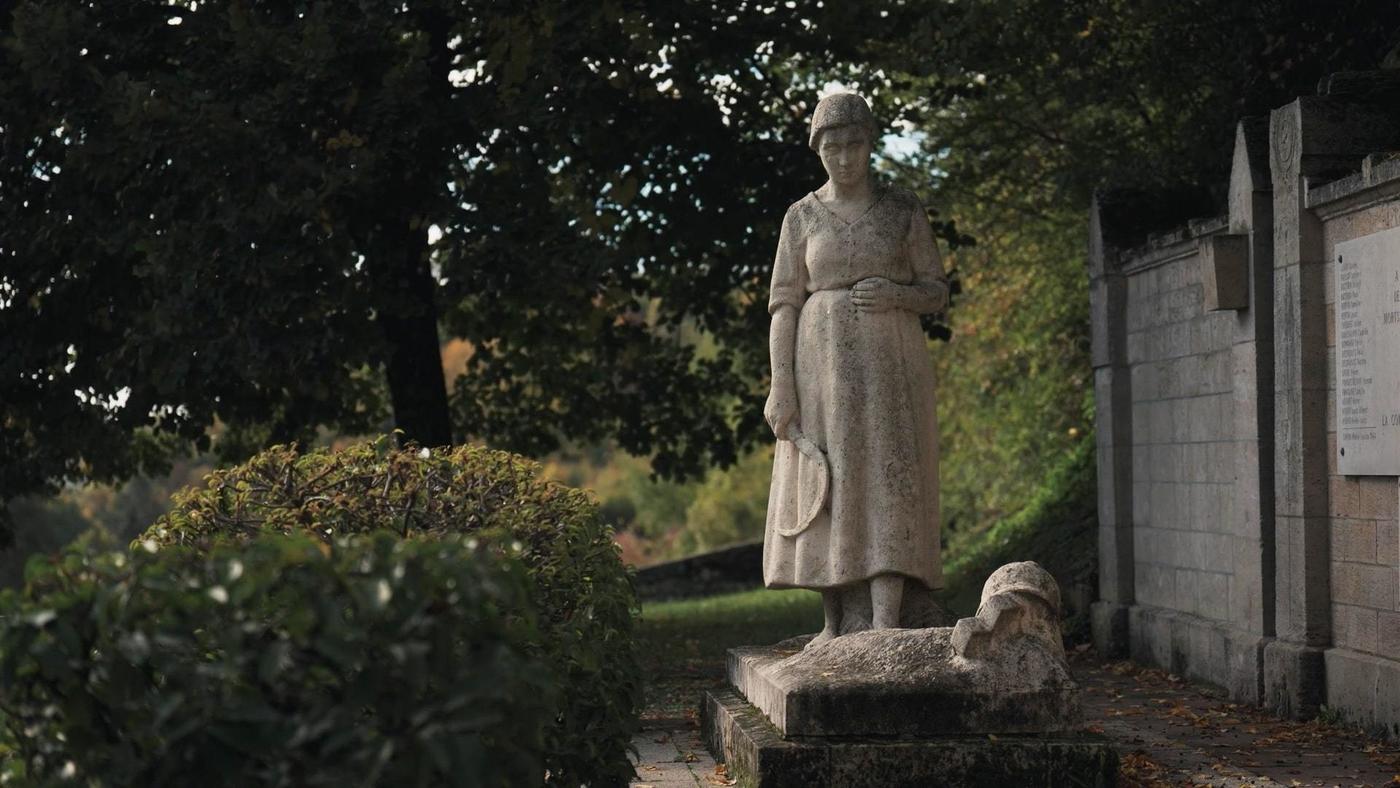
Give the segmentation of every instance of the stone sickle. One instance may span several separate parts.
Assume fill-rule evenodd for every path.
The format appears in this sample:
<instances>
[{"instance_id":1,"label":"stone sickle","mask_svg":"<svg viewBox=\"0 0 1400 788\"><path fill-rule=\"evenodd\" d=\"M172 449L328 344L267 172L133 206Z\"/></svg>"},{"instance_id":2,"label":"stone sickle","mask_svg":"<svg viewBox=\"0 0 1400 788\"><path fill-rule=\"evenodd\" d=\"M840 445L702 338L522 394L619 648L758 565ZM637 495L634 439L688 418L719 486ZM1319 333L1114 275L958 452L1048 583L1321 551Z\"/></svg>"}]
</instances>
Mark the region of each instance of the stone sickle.
<instances>
[{"instance_id":1,"label":"stone sickle","mask_svg":"<svg viewBox=\"0 0 1400 788\"><path fill-rule=\"evenodd\" d=\"M778 526L777 530L780 535L789 537L798 535L808 528L818 515L827 505L830 492L830 470L826 456L816 444L795 427L789 427L789 436L800 454L798 474L802 496L798 508L798 517L796 523L785 526Z\"/></svg>"}]
</instances>

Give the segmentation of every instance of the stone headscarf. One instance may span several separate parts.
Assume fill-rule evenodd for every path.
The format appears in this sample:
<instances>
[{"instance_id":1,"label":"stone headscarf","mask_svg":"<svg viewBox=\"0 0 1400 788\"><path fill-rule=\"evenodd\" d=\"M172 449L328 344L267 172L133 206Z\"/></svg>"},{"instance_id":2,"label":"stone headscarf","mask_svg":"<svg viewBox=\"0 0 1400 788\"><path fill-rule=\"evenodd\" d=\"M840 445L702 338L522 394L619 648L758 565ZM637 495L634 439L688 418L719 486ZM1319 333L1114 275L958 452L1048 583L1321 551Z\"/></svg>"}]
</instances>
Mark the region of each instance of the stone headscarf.
<instances>
[{"instance_id":1,"label":"stone headscarf","mask_svg":"<svg viewBox=\"0 0 1400 788\"><path fill-rule=\"evenodd\" d=\"M873 144L878 137L878 126L866 101L859 95L852 93L835 93L821 99L814 111L811 122L808 146L817 151L821 132L831 128L849 125L859 125L868 129Z\"/></svg>"}]
</instances>

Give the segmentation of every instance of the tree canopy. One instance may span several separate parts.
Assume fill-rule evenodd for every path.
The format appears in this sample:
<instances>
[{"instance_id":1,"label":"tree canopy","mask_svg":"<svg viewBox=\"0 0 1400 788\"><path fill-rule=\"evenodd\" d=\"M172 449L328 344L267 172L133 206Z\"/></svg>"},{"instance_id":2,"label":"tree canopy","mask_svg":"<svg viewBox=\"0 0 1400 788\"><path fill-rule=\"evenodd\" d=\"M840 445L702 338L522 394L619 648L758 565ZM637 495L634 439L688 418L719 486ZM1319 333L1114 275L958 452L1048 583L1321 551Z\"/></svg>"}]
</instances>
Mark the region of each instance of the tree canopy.
<instances>
[{"instance_id":1,"label":"tree canopy","mask_svg":"<svg viewBox=\"0 0 1400 788\"><path fill-rule=\"evenodd\" d=\"M1185 214L1164 209L1156 219L1165 226L1223 212L1236 122L1314 92L1320 77L1336 71L1376 69L1400 40L1400 6L1359 1L1320 4L1278 0L1187 0L1180 2L1121 0L982 0L952 3L922 32L913 21L872 53L850 84L881 94L885 105L902 96L910 127L921 133L920 152L892 162L906 178L929 183L923 190L978 243L950 255L966 291L950 313L953 340L937 351L945 531L952 535L948 555L959 553L959 531L985 528L1027 506L1056 467L1092 435L1092 380L1089 362L1086 210L1096 188L1127 186L1173 193Z\"/></svg>"},{"instance_id":2,"label":"tree canopy","mask_svg":"<svg viewBox=\"0 0 1400 788\"><path fill-rule=\"evenodd\" d=\"M526 452L546 450L562 437L614 437L629 451L655 454L656 470L673 475L728 461L759 432L753 383L761 374L762 293L779 207L810 187L816 164L801 144L805 101L791 102L769 63L854 56L828 33L841 19L805 26L786 5L728 11L725 3L382 3L135 0L121 4L10 2L4 4L0 180L0 307L2 496L74 478L112 478L154 466L182 445L207 446L211 424L224 426L219 448L236 456L269 441L308 437L319 426L359 432L382 422L387 405L409 438L432 445L472 436ZM448 403L438 354L439 326L475 350ZM685 325L719 338L706 359L675 337Z\"/></svg>"},{"instance_id":3,"label":"tree canopy","mask_svg":"<svg viewBox=\"0 0 1400 788\"><path fill-rule=\"evenodd\" d=\"M565 440L613 440L670 476L730 463L767 433L762 424L767 278L782 207L820 182L820 167L805 145L805 119L820 90L833 79L868 94L879 117L919 147L881 160L887 175L917 188L985 241L954 260L965 274L1041 267L1053 283L1079 277L1072 230L1092 188L1120 178L1212 183L1227 166L1221 147L1238 115L1268 109L1332 69L1374 66L1400 24L1395 10L1359 2L1324 8L1284 1L1143 3L1120 0L881 0L853 3L603 0L346 2L325 0L129 0L122 2L0 0L0 498L160 468L177 452L210 446L229 457L326 429L360 433L392 423L425 445L473 439L538 455ZM1048 342L995 357L988 348L957 359L1007 387L1058 349ZM438 350L444 336L466 340L473 351L449 398ZM1055 342L1077 336L1080 312L1066 308L1049 317ZM1073 384L1051 394L1056 414L1080 411ZM939 224L945 239L967 241L950 223ZM1072 301L1077 291L1057 284L1049 292Z\"/></svg>"}]
</instances>

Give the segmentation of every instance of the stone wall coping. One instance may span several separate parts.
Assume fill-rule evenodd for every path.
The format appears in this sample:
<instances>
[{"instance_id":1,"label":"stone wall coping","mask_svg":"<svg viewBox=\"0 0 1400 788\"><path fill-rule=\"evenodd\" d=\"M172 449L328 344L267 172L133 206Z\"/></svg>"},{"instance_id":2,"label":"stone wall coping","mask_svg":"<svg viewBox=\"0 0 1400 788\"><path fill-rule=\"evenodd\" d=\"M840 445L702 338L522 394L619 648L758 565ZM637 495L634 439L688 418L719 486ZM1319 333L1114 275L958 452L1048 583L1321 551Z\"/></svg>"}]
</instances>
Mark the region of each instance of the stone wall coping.
<instances>
[{"instance_id":1,"label":"stone wall coping","mask_svg":"<svg viewBox=\"0 0 1400 788\"><path fill-rule=\"evenodd\" d=\"M1123 251L1119 257L1121 270L1129 274L1135 273L1196 254L1200 238L1223 232L1229 227L1229 216L1221 216L1192 220L1185 226L1166 232L1149 235L1147 242L1139 246Z\"/></svg>"},{"instance_id":2,"label":"stone wall coping","mask_svg":"<svg viewBox=\"0 0 1400 788\"><path fill-rule=\"evenodd\" d=\"M1400 152L1383 152L1369 154L1363 161L1361 170L1348 176L1309 188L1306 197L1306 206L1318 214L1319 218L1327 220L1350 213L1356 212L1383 202L1393 201L1400 193Z\"/></svg>"}]
</instances>

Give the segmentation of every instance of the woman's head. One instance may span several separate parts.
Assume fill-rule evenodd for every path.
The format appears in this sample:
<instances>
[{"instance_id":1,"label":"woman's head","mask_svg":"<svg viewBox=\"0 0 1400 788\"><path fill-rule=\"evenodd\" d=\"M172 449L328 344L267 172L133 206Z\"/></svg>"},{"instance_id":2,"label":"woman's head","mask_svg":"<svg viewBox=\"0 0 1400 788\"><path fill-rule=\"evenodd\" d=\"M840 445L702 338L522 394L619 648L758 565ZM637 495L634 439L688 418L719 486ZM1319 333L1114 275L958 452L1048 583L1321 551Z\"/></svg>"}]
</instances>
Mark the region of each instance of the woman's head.
<instances>
[{"instance_id":1,"label":"woman's head","mask_svg":"<svg viewBox=\"0 0 1400 788\"><path fill-rule=\"evenodd\" d=\"M827 96L818 103L812 118L809 145L820 156L830 178L837 183L852 183L868 176L870 158L878 132L874 117L864 99L853 93L840 93Z\"/></svg>"}]
</instances>

